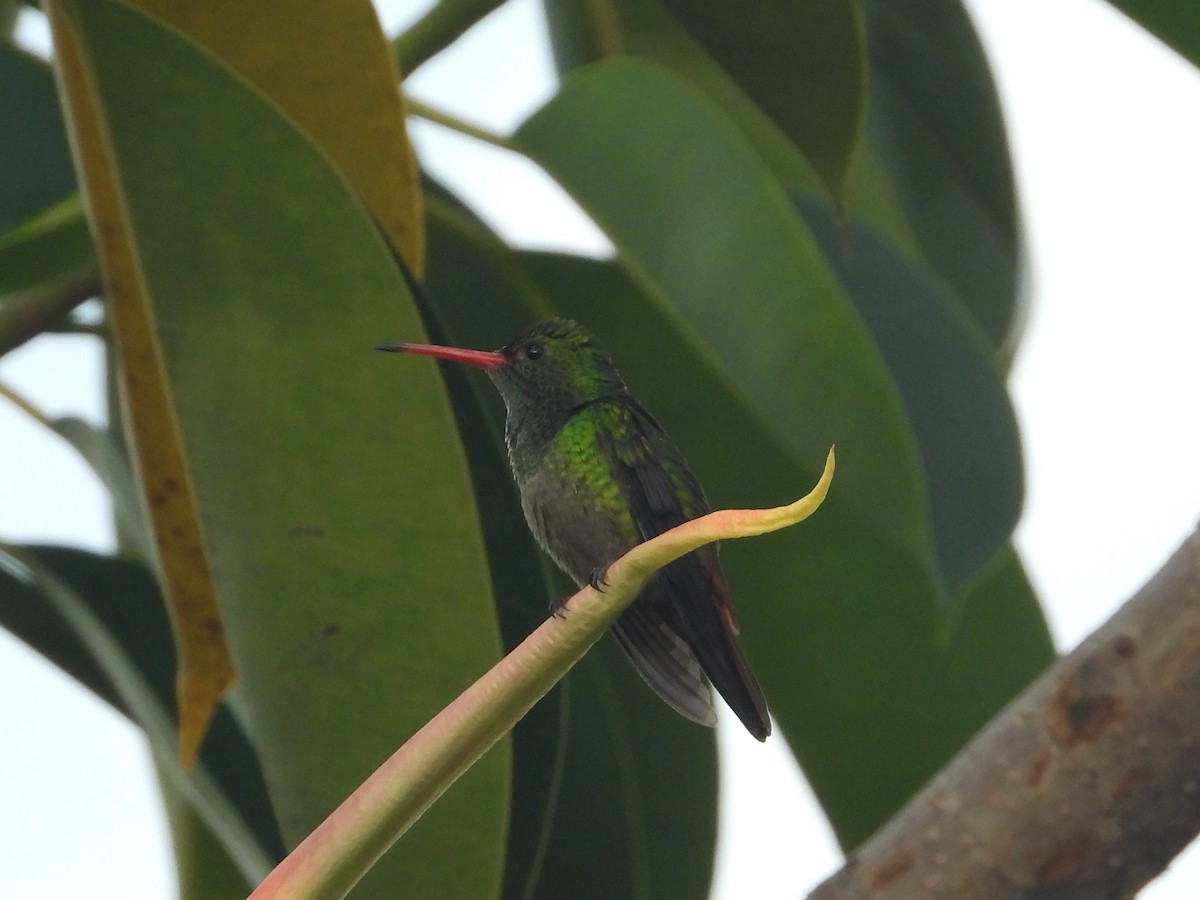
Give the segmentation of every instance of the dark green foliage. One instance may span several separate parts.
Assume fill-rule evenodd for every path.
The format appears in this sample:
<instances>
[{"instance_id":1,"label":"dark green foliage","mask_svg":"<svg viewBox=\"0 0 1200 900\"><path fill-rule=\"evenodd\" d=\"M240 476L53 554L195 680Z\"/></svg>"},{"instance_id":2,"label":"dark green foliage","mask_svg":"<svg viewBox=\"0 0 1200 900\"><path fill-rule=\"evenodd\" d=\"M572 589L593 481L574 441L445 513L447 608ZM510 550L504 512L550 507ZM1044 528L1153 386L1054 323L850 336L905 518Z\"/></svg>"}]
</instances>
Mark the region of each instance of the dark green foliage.
<instances>
[{"instance_id":1,"label":"dark green foliage","mask_svg":"<svg viewBox=\"0 0 1200 900\"><path fill-rule=\"evenodd\" d=\"M48 547L13 550L0 581L0 622L145 729L171 791L183 861L227 855L248 884L419 725L542 620L550 603L571 589L536 548L522 519L501 436L503 407L480 373L398 363L371 348L383 341L425 340L490 350L539 319L567 315L597 333L631 389L677 442L715 507L779 505L809 490L832 443L839 469L826 505L799 529L721 548L745 648L783 734L847 850L866 838L1053 657L1045 623L1010 541L1024 493L1019 438L1004 380L1021 320L1019 214L994 84L969 19L959 2L749 3L547 0L549 30L564 84L512 137L511 148L544 167L606 232L617 252L607 261L514 248L438 185L426 183L426 296L412 297L347 175L288 114L187 36L120 2L68 3L88 53L133 243L154 315L241 684L191 776L173 769L174 650L149 564ZM456 897L700 898L709 890L716 833L716 748L713 735L664 708L606 640L391 852L355 896L433 895L452 879ZM0 190L0 292L49 293L95 265L81 206L55 206L76 188L48 67L0 41L0 168L13 175ZM102 473L132 552L152 556L125 445L106 430L74 421L51 424ZM454 40L492 3L430 17L401 49L414 61ZM1116 3L1195 61L1195 28L1161 2ZM211 889L230 892L226 865Z\"/></svg>"}]
</instances>

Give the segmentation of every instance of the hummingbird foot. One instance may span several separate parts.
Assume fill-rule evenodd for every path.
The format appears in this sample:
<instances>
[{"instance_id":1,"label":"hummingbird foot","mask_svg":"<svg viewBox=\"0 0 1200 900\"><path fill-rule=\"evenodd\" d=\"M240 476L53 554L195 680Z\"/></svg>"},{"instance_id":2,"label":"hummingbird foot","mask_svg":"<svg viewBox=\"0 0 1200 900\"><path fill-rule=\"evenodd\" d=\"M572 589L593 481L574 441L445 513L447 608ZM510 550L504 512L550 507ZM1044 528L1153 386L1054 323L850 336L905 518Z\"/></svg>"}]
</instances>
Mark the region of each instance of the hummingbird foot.
<instances>
[{"instance_id":1,"label":"hummingbird foot","mask_svg":"<svg viewBox=\"0 0 1200 900\"><path fill-rule=\"evenodd\" d=\"M603 593L608 584L607 575L608 565L594 567L589 575L588 580L588 584L596 591Z\"/></svg>"},{"instance_id":2,"label":"hummingbird foot","mask_svg":"<svg viewBox=\"0 0 1200 900\"><path fill-rule=\"evenodd\" d=\"M608 565L601 565L591 570L586 583L597 591L603 593L608 583L607 578ZM566 612L564 608L571 595L566 595L553 599L549 604L549 614L555 618L566 618Z\"/></svg>"}]
</instances>

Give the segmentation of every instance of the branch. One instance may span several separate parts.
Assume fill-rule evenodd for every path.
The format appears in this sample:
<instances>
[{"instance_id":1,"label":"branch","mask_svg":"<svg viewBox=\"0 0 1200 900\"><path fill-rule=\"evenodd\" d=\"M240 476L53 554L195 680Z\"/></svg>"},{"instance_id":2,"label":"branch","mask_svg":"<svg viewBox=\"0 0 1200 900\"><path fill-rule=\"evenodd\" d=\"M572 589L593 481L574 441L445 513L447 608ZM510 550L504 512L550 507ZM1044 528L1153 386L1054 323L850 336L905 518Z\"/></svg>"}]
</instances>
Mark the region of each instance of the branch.
<instances>
[{"instance_id":1,"label":"branch","mask_svg":"<svg viewBox=\"0 0 1200 900\"><path fill-rule=\"evenodd\" d=\"M1075 651L1057 663L999 715L898 814L850 857L843 868L809 895L809 900L855 900L1035 898L1042 900L1110 900L1131 898L1200 832L1200 532L1195 532L1129 602Z\"/></svg>"}]
</instances>

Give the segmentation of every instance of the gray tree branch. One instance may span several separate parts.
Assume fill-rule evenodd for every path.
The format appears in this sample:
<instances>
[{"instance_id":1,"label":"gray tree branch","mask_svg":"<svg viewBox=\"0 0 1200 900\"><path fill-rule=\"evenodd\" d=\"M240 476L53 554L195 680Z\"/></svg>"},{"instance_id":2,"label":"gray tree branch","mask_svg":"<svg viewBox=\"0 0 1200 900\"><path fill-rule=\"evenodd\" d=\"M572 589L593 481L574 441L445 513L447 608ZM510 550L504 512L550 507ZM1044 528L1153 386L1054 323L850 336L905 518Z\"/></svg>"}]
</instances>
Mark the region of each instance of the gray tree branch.
<instances>
[{"instance_id":1,"label":"gray tree branch","mask_svg":"<svg viewBox=\"0 0 1200 900\"><path fill-rule=\"evenodd\" d=\"M1105 624L1072 653L1059 661L987 726L887 824L849 858L843 868L809 895L809 900L857 900L1035 898L1039 900L1109 900L1132 897L1200 832L1200 532L1194 532L1150 581Z\"/></svg>"}]
</instances>

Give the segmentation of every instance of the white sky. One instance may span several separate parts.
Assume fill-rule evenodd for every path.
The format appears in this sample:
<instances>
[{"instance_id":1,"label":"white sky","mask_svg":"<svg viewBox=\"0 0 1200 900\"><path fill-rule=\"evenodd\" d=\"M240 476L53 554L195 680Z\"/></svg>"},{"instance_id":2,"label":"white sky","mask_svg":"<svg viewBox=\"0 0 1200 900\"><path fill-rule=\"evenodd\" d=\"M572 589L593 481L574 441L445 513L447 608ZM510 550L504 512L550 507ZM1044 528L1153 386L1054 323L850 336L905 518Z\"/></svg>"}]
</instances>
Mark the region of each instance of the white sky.
<instances>
[{"instance_id":1,"label":"white sky","mask_svg":"<svg viewBox=\"0 0 1200 900\"><path fill-rule=\"evenodd\" d=\"M1200 266L1196 242L1200 231L1200 75L1097 0L970 0L997 71L1010 128L1032 257L1033 314L1012 383L1025 443L1029 492L1018 541L1062 648L1071 648L1114 610L1191 530L1200 510L1200 430L1193 393L1200 382ZM64 897L163 900L175 896L170 853L147 752L138 732L0 631L0 798L0 896L38 900ZM721 730L724 815L715 898L795 899L837 864L836 852L780 742L762 747L736 729ZM74 455L0 401L0 539L45 540L110 550L105 495ZM420 97L494 128L506 131L549 95L550 59L525 36L541 28L536 3L517 0L467 36L455 63L436 60L416 74L411 87ZM519 242L542 247L597 246L600 239L584 221L553 206L555 193L529 166L509 156L496 163L468 142L423 124L414 133L433 171L476 200L477 208ZM51 413L102 416L98 351L82 338L38 339L0 362L0 377ZM1200 852L1191 851L1141 896L1146 900L1191 900L1200 881ZM389 29L412 14L402 10L386 16ZM463 69L473 60L486 67L486 78Z\"/></svg>"}]
</instances>

